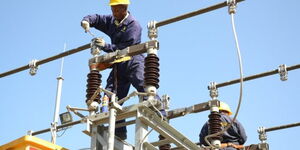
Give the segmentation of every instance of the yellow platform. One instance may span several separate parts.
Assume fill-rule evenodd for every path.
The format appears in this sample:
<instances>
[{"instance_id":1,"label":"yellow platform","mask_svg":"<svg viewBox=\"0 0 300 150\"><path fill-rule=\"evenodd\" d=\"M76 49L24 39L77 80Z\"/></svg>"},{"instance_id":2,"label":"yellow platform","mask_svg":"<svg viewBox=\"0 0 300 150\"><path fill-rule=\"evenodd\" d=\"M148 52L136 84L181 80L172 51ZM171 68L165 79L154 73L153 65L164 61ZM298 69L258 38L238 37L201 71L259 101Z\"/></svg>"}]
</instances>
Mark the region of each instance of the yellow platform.
<instances>
[{"instance_id":1,"label":"yellow platform","mask_svg":"<svg viewBox=\"0 0 300 150\"><path fill-rule=\"evenodd\" d=\"M0 145L0 150L67 150L67 149L49 142L39 138L33 136L29 136L27 135L20 138L8 143L1 146Z\"/></svg>"}]
</instances>

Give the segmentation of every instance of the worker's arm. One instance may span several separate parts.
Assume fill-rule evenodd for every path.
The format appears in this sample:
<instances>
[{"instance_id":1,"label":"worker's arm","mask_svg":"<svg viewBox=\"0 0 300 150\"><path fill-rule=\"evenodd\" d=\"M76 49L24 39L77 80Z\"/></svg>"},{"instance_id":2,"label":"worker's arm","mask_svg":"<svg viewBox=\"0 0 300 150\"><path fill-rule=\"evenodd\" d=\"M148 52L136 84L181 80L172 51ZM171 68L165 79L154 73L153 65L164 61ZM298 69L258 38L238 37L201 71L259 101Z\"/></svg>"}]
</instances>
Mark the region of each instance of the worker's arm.
<instances>
[{"instance_id":1,"label":"worker's arm","mask_svg":"<svg viewBox=\"0 0 300 150\"><path fill-rule=\"evenodd\" d=\"M205 141L205 136L209 135L208 134L208 123L206 122L203 126L199 135L199 139L200 145L207 145L207 143Z\"/></svg>"},{"instance_id":2,"label":"worker's arm","mask_svg":"<svg viewBox=\"0 0 300 150\"><path fill-rule=\"evenodd\" d=\"M246 141L247 140L247 136L244 128L240 122L236 120L236 122L235 122L238 129L238 130L240 137L238 143L239 141L239 144L243 145Z\"/></svg>"},{"instance_id":3,"label":"worker's arm","mask_svg":"<svg viewBox=\"0 0 300 150\"><path fill-rule=\"evenodd\" d=\"M104 15L94 14L95 15L90 15L86 16L81 20L83 21L87 21L89 23L90 27L93 27L103 32L108 35L108 30L110 25L111 19L112 21L112 16L108 15Z\"/></svg>"},{"instance_id":4,"label":"worker's arm","mask_svg":"<svg viewBox=\"0 0 300 150\"><path fill-rule=\"evenodd\" d=\"M89 15L85 17L84 17L82 21L86 21L90 23L90 26L95 28L103 32L112 38L112 36L116 36L116 34L122 34L122 39L116 43L115 44L111 44L106 42L104 47L102 49L106 52L112 52L118 49L120 50L126 48L126 47L138 44L141 42L141 35L142 29L138 22L136 21L131 22L128 26L123 26L126 28L121 28L121 30L119 31L110 31L109 29L114 25L113 22L113 17L110 15L100 15L97 14L93 15Z\"/></svg>"}]
</instances>

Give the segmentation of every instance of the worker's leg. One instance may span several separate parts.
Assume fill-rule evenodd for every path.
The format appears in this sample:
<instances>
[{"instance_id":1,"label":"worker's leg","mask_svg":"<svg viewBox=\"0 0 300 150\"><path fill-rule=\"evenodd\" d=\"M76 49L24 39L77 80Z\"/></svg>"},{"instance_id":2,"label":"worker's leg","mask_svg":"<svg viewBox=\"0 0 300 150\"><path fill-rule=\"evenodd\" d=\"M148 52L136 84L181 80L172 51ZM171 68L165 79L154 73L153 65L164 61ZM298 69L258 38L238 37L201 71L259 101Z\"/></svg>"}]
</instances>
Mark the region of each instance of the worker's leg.
<instances>
[{"instance_id":1,"label":"worker's leg","mask_svg":"<svg viewBox=\"0 0 300 150\"><path fill-rule=\"evenodd\" d=\"M118 94L116 94L119 100L125 97L128 93L130 87L130 83L127 79L124 74L124 69L120 69L123 67L122 66L118 64L117 67L117 75L113 74L115 73L115 66L114 68L111 72L107 80L107 84L106 89L112 91ZM127 138L127 130L125 125L124 127L116 128L115 133L115 135L124 140ZM125 119L123 120L116 121L116 124L119 123L125 122ZM117 86L114 85L117 84ZM117 89L117 91L114 90ZM116 76L116 81L115 79Z\"/></svg>"},{"instance_id":2,"label":"worker's leg","mask_svg":"<svg viewBox=\"0 0 300 150\"><path fill-rule=\"evenodd\" d=\"M144 92L144 59L145 57L142 55L135 55L137 56L133 56L131 61L128 62L127 67L128 68L127 70L128 78L131 84L135 87L138 92Z\"/></svg>"}]
</instances>

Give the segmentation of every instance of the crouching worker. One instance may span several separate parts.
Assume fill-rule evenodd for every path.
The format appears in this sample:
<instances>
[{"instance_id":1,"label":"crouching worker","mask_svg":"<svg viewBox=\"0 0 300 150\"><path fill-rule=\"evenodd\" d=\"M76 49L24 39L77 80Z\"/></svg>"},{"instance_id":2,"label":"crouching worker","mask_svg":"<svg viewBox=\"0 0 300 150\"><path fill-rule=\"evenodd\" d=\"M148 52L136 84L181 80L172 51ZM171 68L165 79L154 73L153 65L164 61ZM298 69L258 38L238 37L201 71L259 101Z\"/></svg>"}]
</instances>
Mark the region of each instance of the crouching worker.
<instances>
[{"instance_id":1,"label":"crouching worker","mask_svg":"<svg viewBox=\"0 0 300 150\"><path fill-rule=\"evenodd\" d=\"M241 149L245 146L242 145L246 142L247 138L245 131L241 123L237 120L234 121L236 122L233 122L231 127L221 135L222 139L221 144L222 142L221 149L222 150L236 150ZM232 122L232 118L229 116L233 114L232 113L230 108L226 103L222 102L220 102L219 112L220 110L222 129L223 129ZM205 138L208 134L209 136L209 129L208 122L206 122L203 126L199 135L200 145L208 146L209 145L205 142Z\"/></svg>"}]
</instances>

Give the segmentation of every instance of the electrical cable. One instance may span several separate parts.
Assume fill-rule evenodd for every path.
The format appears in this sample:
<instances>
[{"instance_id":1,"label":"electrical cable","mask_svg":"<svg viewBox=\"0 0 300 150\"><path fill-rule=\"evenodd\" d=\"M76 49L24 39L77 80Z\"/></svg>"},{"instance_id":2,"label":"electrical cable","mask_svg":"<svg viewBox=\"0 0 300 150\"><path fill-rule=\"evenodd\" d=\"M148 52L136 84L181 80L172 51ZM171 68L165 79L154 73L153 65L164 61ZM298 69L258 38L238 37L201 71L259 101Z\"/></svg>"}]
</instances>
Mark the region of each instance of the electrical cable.
<instances>
[{"instance_id":1,"label":"electrical cable","mask_svg":"<svg viewBox=\"0 0 300 150\"><path fill-rule=\"evenodd\" d=\"M232 12L230 13L231 17L231 20L232 28L234 35L235 42L237 50L239 66L240 78L240 92L238 104L235 114L230 124L225 127L225 129L219 132L214 134L208 135L205 137L205 141L209 146L213 148L218 148L214 146L208 141L208 138L214 137L222 134L230 128L235 121L238 115L240 109L241 101L242 103L243 87L243 70L242 59L239 45L236 31L235 26L234 16L234 12Z\"/></svg>"}]
</instances>

